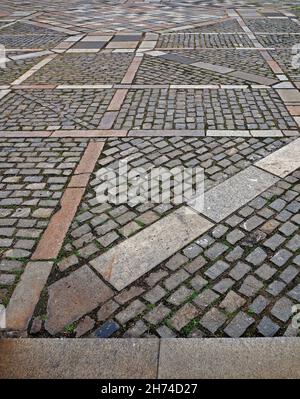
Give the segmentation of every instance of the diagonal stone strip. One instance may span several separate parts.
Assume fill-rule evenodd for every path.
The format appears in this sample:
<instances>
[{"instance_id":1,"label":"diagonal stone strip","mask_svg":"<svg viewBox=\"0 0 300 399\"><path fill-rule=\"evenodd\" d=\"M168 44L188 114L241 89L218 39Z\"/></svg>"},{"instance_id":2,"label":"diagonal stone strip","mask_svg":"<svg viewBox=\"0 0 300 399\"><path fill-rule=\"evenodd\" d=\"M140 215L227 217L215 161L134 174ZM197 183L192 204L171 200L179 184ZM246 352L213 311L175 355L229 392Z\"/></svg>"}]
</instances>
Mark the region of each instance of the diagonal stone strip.
<instances>
[{"instance_id":1,"label":"diagonal stone strip","mask_svg":"<svg viewBox=\"0 0 300 399\"><path fill-rule=\"evenodd\" d=\"M189 204L192 208L211 220L218 223L237 210L249 202L264 191L276 183L280 179L271 174L253 166L250 166L217 186L206 192L204 196L204 208L202 205L202 198L199 198L199 202L195 204Z\"/></svg>"},{"instance_id":2,"label":"diagonal stone strip","mask_svg":"<svg viewBox=\"0 0 300 399\"><path fill-rule=\"evenodd\" d=\"M121 290L148 272L199 236L211 228L214 225L209 221L188 208L183 206L127 240L122 242L105 253L94 259L90 263L103 277L107 281L118 290Z\"/></svg>"},{"instance_id":3,"label":"diagonal stone strip","mask_svg":"<svg viewBox=\"0 0 300 399\"><path fill-rule=\"evenodd\" d=\"M161 30L160 33L164 33L179 32L182 30L192 29L198 27L203 27L213 25L217 23L218 23L231 20L233 18L228 18L226 15L226 17L219 18L221 17L213 17L215 18L211 21L207 21L200 23L188 25L184 25L182 26L165 29Z\"/></svg>"},{"instance_id":4,"label":"diagonal stone strip","mask_svg":"<svg viewBox=\"0 0 300 399\"><path fill-rule=\"evenodd\" d=\"M258 74L247 73L240 71L235 71L237 72L233 72L229 73L229 76L231 76L243 79L260 84L265 85L270 85L270 86L278 82L276 81L278 80L267 78L267 77L256 75Z\"/></svg>"},{"instance_id":5,"label":"diagonal stone strip","mask_svg":"<svg viewBox=\"0 0 300 399\"><path fill-rule=\"evenodd\" d=\"M10 93L11 90L7 89L9 90L0 90L0 100L6 96L6 95Z\"/></svg>"},{"instance_id":6,"label":"diagonal stone strip","mask_svg":"<svg viewBox=\"0 0 300 399\"><path fill-rule=\"evenodd\" d=\"M259 74L248 73L219 65L205 62L194 62L194 60L190 58L177 53L165 53L161 54L153 54L153 55L163 59L168 60L198 68L207 70L218 73L227 75L248 81L256 83L263 85L270 86L278 82L278 80L267 78L268 77L257 75Z\"/></svg>"},{"instance_id":7,"label":"diagonal stone strip","mask_svg":"<svg viewBox=\"0 0 300 399\"><path fill-rule=\"evenodd\" d=\"M164 53L163 55L159 55L158 57L166 60L172 61L183 64L188 65L195 64L194 60L181 54L175 53Z\"/></svg>"},{"instance_id":8,"label":"diagonal stone strip","mask_svg":"<svg viewBox=\"0 0 300 399\"><path fill-rule=\"evenodd\" d=\"M50 274L54 262L29 262L26 267L16 288L13 293L6 310L6 329L9 331L25 331L27 328L35 308L39 300L42 291Z\"/></svg>"},{"instance_id":9,"label":"diagonal stone strip","mask_svg":"<svg viewBox=\"0 0 300 399\"><path fill-rule=\"evenodd\" d=\"M255 164L262 169L275 175L281 177L285 177L300 167L300 139L297 139L292 142L264 158Z\"/></svg>"},{"instance_id":10,"label":"diagonal stone strip","mask_svg":"<svg viewBox=\"0 0 300 399\"><path fill-rule=\"evenodd\" d=\"M11 83L12 86L16 85L20 85L22 83L27 79L32 76L32 75L43 67L57 57L57 54L53 54L48 56L30 69L26 72L20 77Z\"/></svg>"},{"instance_id":11,"label":"diagonal stone strip","mask_svg":"<svg viewBox=\"0 0 300 399\"><path fill-rule=\"evenodd\" d=\"M200 197L198 203L194 204L189 204L192 208L215 222L220 222L273 185L278 181L280 177L285 177L300 167L300 139L296 139L291 143L278 150L259 161L255 165L249 167L243 171L238 173L224 182L205 193L204 201ZM202 204L204 202L204 209Z\"/></svg>"},{"instance_id":12,"label":"diagonal stone strip","mask_svg":"<svg viewBox=\"0 0 300 399\"><path fill-rule=\"evenodd\" d=\"M48 55L52 54L52 52L48 50L43 50L45 51L40 51L32 53L27 53L19 55L11 56L9 61L14 60L16 61L17 60L29 59L46 55Z\"/></svg>"},{"instance_id":13,"label":"diagonal stone strip","mask_svg":"<svg viewBox=\"0 0 300 399\"><path fill-rule=\"evenodd\" d=\"M234 69L225 67L219 65L202 62L195 62L197 63L193 63L190 65L196 67L223 74L227 74L234 71Z\"/></svg>"},{"instance_id":14,"label":"diagonal stone strip","mask_svg":"<svg viewBox=\"0 0 300 399\"><path fill-rule=\"evenodd\" d=\"M277 88L277 91L283 102L294 118L297 124L300 126L300 121L297 114L295 114L289 110L289 105L300 105L300 93L298 90L294 89L294 85L292 81L284 74L280 66L273 58L267 48L264 48L261 52L261 54L266 61L269 66L272 70L277 76L280 80L280 76L283 76L285 81L274 86L273 87ZM246 32L247 29L254 38L253 42L254 41L257 47L258 45L258 41L257 37L254 32L251 31L247 26L243 18L239 17L237 19L239 23Z\"/></svg>"},{"instance_id":15,"label":"diagonal stone strip","mask_svg":"<svg viewBox=\"0 0 300 399\"><path fill-rule=\"evenodd\" d=\"M43 23L32 21L24 21L25 24L40 27L50 29L57 32L69 34L67 35L73 35L80 34L80 32L66 28L56 26L52 24L51 25L47 23Z\"/></svg>"}]
</instances>

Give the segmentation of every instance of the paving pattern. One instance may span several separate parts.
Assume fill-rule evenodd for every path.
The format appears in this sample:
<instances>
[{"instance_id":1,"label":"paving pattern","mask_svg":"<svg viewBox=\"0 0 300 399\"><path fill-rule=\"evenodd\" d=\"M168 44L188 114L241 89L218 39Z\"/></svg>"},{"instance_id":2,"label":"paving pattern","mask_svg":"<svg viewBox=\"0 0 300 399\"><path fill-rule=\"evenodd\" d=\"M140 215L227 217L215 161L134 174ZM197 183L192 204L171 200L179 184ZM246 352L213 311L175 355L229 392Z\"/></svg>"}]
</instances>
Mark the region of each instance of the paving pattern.
<instances>
[{"instance_id":1,"label":"paving pattern","mask_svg":"<svg viewBox=\"0 0 300 399\"><path fill-rule=\"evenodd\" d=\"M247 26L254 32L261 32L274 33L278 32L285 33L300 33L300 26L296 21L291 21L287 18L280 19L280 18L273 19L259 18L253 19L245 19Z\"/></svg>"},{"instance_id":2,"label":"paving pattern","mask_svg":"<svg viewBox=\"0 0 300 399\"><path fill-rule=\"evenodd\" d=\"M52 139L11 139L1 142L1 198L0 202L1 216L1 231L0 235L1 249L1 263L0 270L7 273L1 275L1 286L7 286L1 290L2 300L6 297L7 291L12 289L19 277L24 265L30 256L33 248L47 226L51 216L59 206L59 202L69 177L79 160L87 144L87 139L79 139L75 140L65 139L58 140Z\"/></svg>"},{"instance_id":3,"label":"paving pattern","mask_svg":"<svg viewBox=\"0 0 300 399\"><path fill-rule=\"evenodd\" d=\"M8 48L20 48L24 49L29 48L38 48L45 49L53 47L67 37L67 36L61 33L57 32L53 30L47 29L24 23L18 23L7 26L2 27L0 34L1 40L1 44L6 46Z\"/></svg>"},{"instance_id":4,"label":"paving pattern","mask_svg":"<svg viewBox=\"0 0 300 399\"><path fill-rule=\"evenodd\" d=\"M87 192L70 228L69 234L66 238L66 244L62 250L63 258L58 266L64 270L72 258L72 266L80 265L79 259L75 262L74 254L77 250L82 258L86 260L103 248L103 250L113 243L115 244L148 226L177 207L173 204L160 204L150 203L133 206L108 204L98 205L97 200L97 189L101 182L97 176L97 172L104 166L116 171L118 167L118 159L128 159L128 170L140 167L147 169L160 166L169 169L176 166L192 167L197 165L205 169L206 173L205 180L205 189L208 190L252 164L256 160L260 159L289 143L292 139L277 140L270 138L264 140L239 138L234 139L224 138L219 139L207 138L202 139L194 138L173 138L169 140L157 138L151 139L130 139L110 139L97 164L90 185L91 190Z\"/></svg>"},{"instance_id":5,"label":"paving pattern","mask_svg":"<svg viewBox=\"0 0 300 399\"><path fill-rule=\"evenodd\" d=\"M40 61L43 59L40 57L35 57L33 58L27 59L21 60L23 59L15 59L17 60L12 59L8 61L9 64L7 68L2 71L1 70L0 81L0 85L5 85L13 83L17 78L23 74Z\"/></svg>"},{"instance_id":6,"label":"paving pattern","mask_svg":"<svg viewBox=\"0 0 300 399\"><path fill-rule=\"evenodd\" d=\"M290 48L299 43L299 34L291 34L288 33L284 34L258 34L257 36L259 43L265 47L287 48Z\"/></svg>"},{"instance_id":7,"label":"paving pattern","mask_svg":"<svg viewBox=\"0 0 300 399\"><path fill-rule=\"evenodd\" d=\"M176 34L167 34L161 35L158 41L157 48L225 48L252 47L253 45L251 41L246 34L224 34L220 33L216 34L202 33L189 34L191 33Z\"/></svg>"},{"instance_id":8,"label":"paving pattern","mask_svg":"<svg viewBox=\"0 0 300 399\"><path fill-rule=\"evenodd\" d=\"M181 33L187 32L192 33L196 32L209 33L234 33L243 32L242 28L241 27L238 22L234 19L226 21L216 23L212 23L209 25L201 25L194 28L180 30L179 32L183 32Z\"/></svg>"},{"instance_id":9,"label":"paving pattern","mask_svg":"<svg viewBox=\"0 0 300 399\"><path fill-rule=\"evenodd\" d=\"M284 73L293 81L299 81L300 79L300 73L299 69L294 67L292 62L295 55L292 49L278 49L271 52L272 56L277 62Z\"/></svg>"},{"instance_id":10,"label":"paving pattern","mask_svg":"<svg viewBox=\"0 0 300 399\"><path fill-rule=\"evenodd\" d=\"M113 90L100 91L89 89L81 90L67 90L63 91L37 90L28 91L19 90L14 93L11 93L4 99L1 113L0 130L45 130L52 126L61 126L66 129L74 129L98 127L101 119L113 95Z\"/></svg>"},{"instance_id":11,"label":"paving pattern","mask_svg":"<svg viewBox=\"0 0 300 399\"><path fill-rule=\"evenodd\" d=\"M122 80L132 60L133 56L129 54L116 54L63 54L41 69L39 71L26 81L26 83L41 84L67 84L72 85L76 84L80 85L85 84L104 84L121 83Z\"/></svg>"},{"instance_id":12,"label":"paving pattern","mask_svg":"<svg viewBox=\"0 0 300 399\"><path fill-rule=\"evenodd\" d=\"M5 336L54 337L252 337L297 336L300 332L292 326L293 306L300 303L300 130L300 67L298 46L300 42L299 6L296 1L266 2L207 0L120 1L84 2L80 0L31 2L4 0L0 6L0 45L5 47L5 65L0 65L0 304L6 311ZM98 175L106 168L115 173L125 159L129 173L141 168L149 172L155 168L200 167L204 170L204 202L202 208L193 202L153 201L147 188L142 194L150 199L145 203L115 203L98 199L104 184ZM170 186L173 194L177 184L175 179Z\"/></svg>"},{"instance_id":13,"label":"paving pattern","mask_svg":"<svg viewBox=\"0 0 300 399\"><path fill-rule=\"evenodd\" d=\"M218 129L223 130L238 129L292 129L298 127L275 92L271 90L205 90L183 89L174 90L158 89L146 89L144 90L130 90L125 100L114 125L115 129L176 129Z\"/></svg>"}]
</instances>

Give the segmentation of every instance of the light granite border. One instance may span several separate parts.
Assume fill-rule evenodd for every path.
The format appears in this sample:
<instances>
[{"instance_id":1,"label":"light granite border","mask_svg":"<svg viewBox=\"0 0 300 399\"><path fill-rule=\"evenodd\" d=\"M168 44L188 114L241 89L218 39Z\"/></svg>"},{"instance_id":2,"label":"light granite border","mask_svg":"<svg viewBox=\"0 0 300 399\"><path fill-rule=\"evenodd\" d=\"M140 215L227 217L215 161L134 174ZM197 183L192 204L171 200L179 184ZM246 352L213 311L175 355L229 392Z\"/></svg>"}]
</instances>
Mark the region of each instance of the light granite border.
<instances>
[{"instance_id":1,"label":"light granite border","mask_svg":"<svg viewBox=\"0 0 300 399\"><path fill-rule=\"evenodd\" d=\"M160 219L140 232L117 245L89 262L92 267L107 281L115 288L120 291L148 272L182 248L214 226L212 223L187 207L183 206Z\"/></svg>"},{"instance_id":2,"label":"light granite border","mask_svg":"<svg viewBox=\"0 0 300 399\"><path fill-rule=\"evenodd\" d=\"M116 96L111 106L111 109L117 109L114 111L106 111L106 117L99 129L89 129L75 130L63 129L55 130L51 129L42 131L29 130L17 131L12 131L8 130L0 131L0 139L7 138L27 138L34 137L38 138L49 137L64 138L68 137L89 138L95 138L104 137L102 138L117 137L175 137L244 137L249 138L254 137L258 138L277 137L295 137L300 136L300 129L286 130L281 130L277 129L273 130L250 130L246 129L240 130L199 130L186 129L170 130L166 129L160 130L145 130L133 129L129 130L121 129L110 129L122 100L123 93L119 98ZM7 90L3 96L9 93L11 90ZM295 119L300 119L297 115ZM0 99L1 97L1 90L0 92Z\"/></svg>"},{"instance_id":3,"label":"light granite border","mask_svg":"<svg viewBox=\"0 0 300 399\"><path fill-rule=\"evenodd\" d=\"M300 139L298 138L289 144L260 160L254 165L258 167L281 178L285 177L300 167Z\"/></svg>"},{"instance_id":4,"label":"light granite border","mask_svg":"<svg viewBox=\"0 0 300 399\"><path fill-rule=\"evenodd\" d=\"M270 379L283 378L285 379L300 378L300 338L248 338L234 339L226 338L196 339L182 339L165 339L161 340L159 361L158 378L193 379L213 379L217 378L226 379Z\"/></svg>"},{"instance_id":5,"label":"light granite border","mask_svg":"<svg viewBox=\"0 0 300 399\"><path fill-rule=\"evenodd\" d=\"M101 339L89 338L55 339L1 339L0 344L0 379L109 379L241 379L300 379L300 338L243 338L239 339L221 338L191 338L157 339L153 338L135 339ZM118 360L116 363L116 353L118 353Z\"/></svg>"}]
</instances>

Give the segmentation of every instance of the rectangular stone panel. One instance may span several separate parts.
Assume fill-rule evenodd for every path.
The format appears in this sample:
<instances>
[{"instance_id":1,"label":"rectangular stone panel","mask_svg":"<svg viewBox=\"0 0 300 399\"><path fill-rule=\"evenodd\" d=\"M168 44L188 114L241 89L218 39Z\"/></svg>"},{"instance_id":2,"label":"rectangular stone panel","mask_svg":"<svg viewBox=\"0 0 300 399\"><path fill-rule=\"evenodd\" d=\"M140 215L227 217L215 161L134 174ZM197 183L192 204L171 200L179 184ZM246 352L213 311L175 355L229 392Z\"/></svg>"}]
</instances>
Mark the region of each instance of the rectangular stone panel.
<instances>
[{"instance_id":1,"label":"rectangular stone panel","mask_svg":"<svg viewBox=\"0 0 300 399\"><path fill-rule=\"evenodd\" d=\"M296 139L296 140L273 153L264 158L256 163L256 167L257 166L263 169L280 177L284 177L288 175L300 167L300 139Z\"/></svg>"},{"instance_id":2,"label":"rectangular stone panel","mask_svg":"<svg viewBox=\"0 0 300 399\"><path fill-rule=\"evenodd\" d=\"M187 207L182 207L169 215L161 219L144 230L116 246L89 263L103 276L103 278L118 290L121 290L168 258L177 251L202 234L214 225Z\"/></svg>"},{"instance_id":3,"label":"rectangular stone panel","mask_svg":"<svg viewBox=\"0 0 300 399\"><path fill-rule=\"evenodd\" d=\"M39 300L42 291L46 283L52 268L53 262L29 262L27 265L19 283L18 284L10 300L6 313L6 326L7 330L22 331L26 330L35 308Z\"/></svg>"},{"instance_id":4,"label":"rectangular stone panel","mask_svg":"<svg viewBox=\"0 0 300 399\"><path fill-rule=\"evenodd\" d=\"M66 277L57 281L48 287L48 291L49 297L47 307L47 319L45 323L45 329L54 335L63 329L67 325L77 320L82 316L90 312L98 306L106 301L113 295L113 291L106 285L101 280L86 264L79 269L73 272Z\"/></svg>"},{"instance_id":5,"label":"rectangular stone panel","mask_svg":"<svg viewBox=\"0 0 300 399\"><path fill-rule=\"evenodd\" d=\"M274 184L278 181L278 178L270 174L252 166L251 166L235 175L204 194L204 208L201 207L201 199L199 199L199 204L192 205L192 207L200 212L205 216L216 222L220 222L228 216L233 213L254 198Z\"/></svg>"},{"instance_id":6,"label":"rectangular stone panel","mask_svg":"<svg viewBox=\"0 0 300 399\"><path fill-rule=\"evenodd\" d=\"M216 338L210 339L164 339L161 343L158 376L158 378L176 378L180 379L189 378L201 379L220 378L228 379L233 378L246 379L263 378L267 379L272 378L299 378L300 374L298 365L299 361L300 349L299 339L295 338L266 338L220 339Z\"/></svg>"},{"instance_id":7,"label":"rectangular stone panel","mask_svg":"<svg viewBox=\"0 0 300 399\"><path fill-rule=\"evenodd\" d=\"M1 356L0 361L0 374L2 378L70 378L74 379L83 378L95 378L99 379L112 378L120 378L125 379L142 378L151 379L156 377L157 371L159 339L101 339L96 338L78 339L37 339L9 339L1 340L0 345ZM118 353L118 360L116 365L116 353Z\"/></svg>"}]
</instances>

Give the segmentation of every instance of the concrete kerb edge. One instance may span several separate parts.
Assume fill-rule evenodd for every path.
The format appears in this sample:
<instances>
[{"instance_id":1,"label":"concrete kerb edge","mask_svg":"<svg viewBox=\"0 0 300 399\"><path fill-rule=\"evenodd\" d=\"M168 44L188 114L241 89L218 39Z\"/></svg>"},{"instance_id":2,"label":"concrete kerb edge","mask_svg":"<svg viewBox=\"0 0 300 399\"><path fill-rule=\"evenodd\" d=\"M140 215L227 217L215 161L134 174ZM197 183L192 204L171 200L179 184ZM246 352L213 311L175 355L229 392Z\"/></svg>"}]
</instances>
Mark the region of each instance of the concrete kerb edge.
<instances>
[{"instance_id":1,"label":"concrete kerb edge","mask_svg":"<svg viewBox=\"0 0 300 399\"><path fill-rule=\"evenodd\" d=\"M300 378L300 342L299 338L281 337L277 338L216 338L132 339L94 339L90 338L68 339L4 339L0 341L0 348L3 355L0 360L0 378L57 378L61 379L68 378L103 378L152 379L156 378L175 379L189 378L194 379L240 379L247 378L251 379ZM116 368L115 357L116 350L121 354L122 361ZM100 367L101 357L106 366ZM132 366L122 368L122 364ZM141 367L137 374L137 366Z\"/></svg>"}]
</instances>

